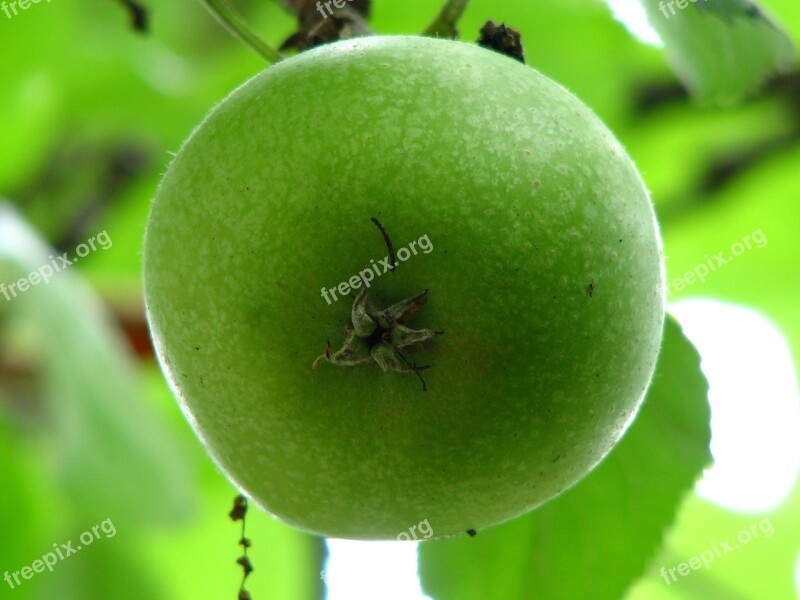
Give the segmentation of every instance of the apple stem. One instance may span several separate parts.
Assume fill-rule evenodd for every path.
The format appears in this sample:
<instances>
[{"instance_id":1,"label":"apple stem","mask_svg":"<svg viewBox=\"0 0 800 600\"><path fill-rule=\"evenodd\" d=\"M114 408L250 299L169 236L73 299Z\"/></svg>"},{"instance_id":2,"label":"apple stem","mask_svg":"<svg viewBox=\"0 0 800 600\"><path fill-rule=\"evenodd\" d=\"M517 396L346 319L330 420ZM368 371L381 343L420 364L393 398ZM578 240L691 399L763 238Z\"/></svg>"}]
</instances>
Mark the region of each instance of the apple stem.
<instances>
[{"instance_id":1,"label":"apple stem","mask_svg":"<svg viewBox=\"0 0 800 600\"><path fill-rule=\"evenodd\" d=\"M458 32L456 26L467 6L469 0L447 0L447 1L436 18L423 33L424 36L454 39L458 38Z\"/></svg>"},{"instance_id":2,"label":"apple stem","mask_svg":"<svg viewBox=\"0 0 800 600\"><path fill-rule=\"evenodd\" d=\"M270 63L278 62L285 57L274 49L261 38L224 0L200 0L215 18L233 35L250 47Z\"/></svg>"}]
</instances>

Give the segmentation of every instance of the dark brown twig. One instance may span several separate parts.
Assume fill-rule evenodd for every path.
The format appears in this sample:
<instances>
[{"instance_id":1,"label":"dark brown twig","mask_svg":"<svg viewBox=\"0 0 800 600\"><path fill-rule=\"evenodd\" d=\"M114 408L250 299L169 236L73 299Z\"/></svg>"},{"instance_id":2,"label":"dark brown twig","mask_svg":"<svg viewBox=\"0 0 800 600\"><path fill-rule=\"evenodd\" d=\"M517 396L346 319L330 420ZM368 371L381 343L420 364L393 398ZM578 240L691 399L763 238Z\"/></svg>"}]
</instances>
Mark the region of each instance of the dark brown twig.
<instances>
[{"instance_id":1,"label":"dark brown twig","mask_svg":"<svg viewBox=\"0 0 800 600\"><path fill-rule=\"evenodd\" d=\"M456 26L467 6L469 0L448 0L435 19L422 34L425 36L452 39L458 38L459 34Z\"/></svg>"},{"instance_id":2,"label":"dark brown twig","mask_svg":"<svg viewBox=\"0 0 800 600\"><path fill-rule=\"evenodd\" d=\"M148 30L149 21L148 12L146 8L134 0L119 0L128 11L130 15L133 29L139 33L146 34Z\"/></svg>"},{"instance_id":3,"label":"dark brown twig","mask_svg":"<svg viewBox=\"0 0 800 600\"><path fill-rule=\"evenodd\" d=\"M246 497L240 494L234 500L234 506L228 516L234 521L241 520L242 524L241 535L239 543L243 548L244 552L242 556L238 558L236 562L243 568L243 576L238 596L239 600L251 600L251 596L245 588L245 583L248 577L254 570L248 556L248 549L252 544L245 534L246 520L246 516L248 505Z\"/></svg>"},{"instance_id":4,"label":"dark brown twig","mask_svg":"<svg viewBox=\"0 0 800 600\"><path fill-rule=\"evenodd\" d=\"M293 49L301 52L315 46L339 40L368 35L373 33L368 24L371 8L371 0L348 0L348 4L339 9L329 3L321 3L316 0L276 0L276 2L298 18L298 29L287 38L280 47L281 51Z\"/></svg>"}]
</instances>

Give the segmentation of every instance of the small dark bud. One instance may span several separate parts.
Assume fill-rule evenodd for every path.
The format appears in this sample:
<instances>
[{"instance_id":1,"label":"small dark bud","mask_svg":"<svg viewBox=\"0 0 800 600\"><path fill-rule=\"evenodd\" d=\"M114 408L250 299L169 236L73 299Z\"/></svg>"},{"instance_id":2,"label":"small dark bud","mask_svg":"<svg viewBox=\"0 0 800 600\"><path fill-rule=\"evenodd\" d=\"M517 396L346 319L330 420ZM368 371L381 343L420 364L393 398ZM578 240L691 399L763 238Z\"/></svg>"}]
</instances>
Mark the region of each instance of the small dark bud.
<instances>
[{"instance_id":1,"label":"small dark bud","mask_svg":"<svg viewBox=\"0 0 800 600\"><path fill-rule=\"evenodd\" d=\"M244 572L244 576L247 577L254 570L247 556L241 556L236 562L242 567Z\"/></svg>"},{"instance_id":2,"label":"small dark bud","mask_svg":"<svg viewBox=\"0 0 800 600\"><path fill-rule=\"evenodd\" d=\"M234 500L234 504L233 509L229 513L230 518L234 521L242 520L245 516L247 509L247 502L246 498L242 495L238 495Z\"/></svg>"}]
</instances>

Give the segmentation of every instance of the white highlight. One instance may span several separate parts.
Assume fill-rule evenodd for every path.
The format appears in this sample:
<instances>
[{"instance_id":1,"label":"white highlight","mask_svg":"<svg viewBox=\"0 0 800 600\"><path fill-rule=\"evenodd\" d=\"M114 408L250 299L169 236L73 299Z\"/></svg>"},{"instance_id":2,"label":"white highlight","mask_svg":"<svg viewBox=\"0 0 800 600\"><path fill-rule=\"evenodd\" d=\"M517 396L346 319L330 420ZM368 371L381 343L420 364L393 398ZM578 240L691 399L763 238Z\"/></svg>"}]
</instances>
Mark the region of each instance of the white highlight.
<instances>
[{"instance_id":1,"label":"white highlight","mask_svg":"<svg viewBox=\"0 0 800 600\"><path fill-rule=\"evenodd\" d=\"M417 543L405 542L362 542L329 538L328 542L329 556L323 575L328 587L327 600L374 600L378 597L382 600L430 600L421 591L417 574Z\"/></svg>"},{"instance_id":2,"label":"white highlight","mask_svg":"<svg viewBox=\"0 0 800 600\"><path fill-rule=\"evenodd\" d=\"M800 400L792 355L784 336L767 318L754 310L717 301L696 299L677 302L669 310L681 322L685 333L697 348L702 358L701 366L709 382L712 434L711 449L716 461L696 487L700 496L729 509L745 513L767 512L781 505L794 488L800 468Z\"/></svg>"},{"instance_id":3,"label":"white highlight","mask_svg":"<svg viewBox=\"0 0 800 600\"><path fill-rule=\"evenodd\" d=\"M611 9L616 20L620 22L638 39L644 43L659 47L663 47L663 43L660 37L654 28L650 25L644 8L639 0L607 0L607 3Z\"/></svg>"}]
</instances>

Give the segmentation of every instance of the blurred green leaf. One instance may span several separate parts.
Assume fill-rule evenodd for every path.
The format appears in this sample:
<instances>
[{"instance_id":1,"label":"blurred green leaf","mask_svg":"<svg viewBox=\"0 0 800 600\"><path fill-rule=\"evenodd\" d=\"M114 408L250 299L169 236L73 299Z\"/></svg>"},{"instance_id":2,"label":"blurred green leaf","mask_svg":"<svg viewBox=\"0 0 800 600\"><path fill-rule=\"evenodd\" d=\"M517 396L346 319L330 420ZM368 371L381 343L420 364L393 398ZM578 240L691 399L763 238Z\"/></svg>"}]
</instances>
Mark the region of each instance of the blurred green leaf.
<instances>
[{"instance_id":1,"label":"blurred green leaf","mask_svg":"<svg viewBox=\"0 0 800 600\"><path fill-rule=\"evenodd\" d=\"M61 263L8 205L0 204L0 281L9 284L49 265L52 276L49 283L42 281L11 298L6 310L12 311L10 318L31 322L36 330L47 408L45 428L41 435L41 446L56 479L61 483L76 511L95 522L110 517L121 527L134 529L148 523L179 521L192 506L189 462L183 445L167 430L143 403L134 366L108 314L92 291L71 267L52 268Z\"/></svg>"},{"instance_id":2,"label":"blurred green leaf","mask_svg":"<svg viewBox=\"0 0 800 600\"><path fill-rule=\"evenodd\" d=\"M586 589L590 587L592 600L617 600L642 573L659 546L665 530L672 523L680 503L710 459L709 409L706 398L707 384L699 368L699 356L671 317L666 323L665 336L654 379L643 406L625 437L588 477L556 499L516 520L478 533L475 538L461 537L420 545L420 572L425 590L437 600L463 600L493 598L542 600L586 597Z\"/></svg>"},{"instance_id":3,"label":"blurred green leaf","mask_svg":"<svg viewBox=\"0 0 800 600\"><path fill-rule=\"evenodd\" d=\"M0 545L0 574L18 571L23 565L23 561L40 557L35 543L39 539L31 533L37 529L36 522L39 516L33 483L35 479L26 469L29 465L25 459L20 460L18 440L0 413L0 529L3 541ZM28 600L35 597L29 585L14 586L14 598L21 600ZM0 589L7 587L7 582L0 580Z\"/></svg>"},{"instance_id":4,"label":"blurred green leaf","mask_svg":"<svg viewBox=\"0 0 800 600\"><path fill-rule=\"evenodd\" d=\"M145 570L131 551L131 535L118 535L106 540L101 532L101 538L95 541L91 547L82 548L80 552L57 563L52 574L45 572L37 576L31 582L40 593L37 597L43 600L80 600L113 598L119 600L173 600L170 596L164 594L155 581L152 573ZM50 549L45 546L41 551L46 552Z\"/></svg>"},{"instance_id":5,"label":"blurred green leaf","mask_svg":"<svg viewBox=\"0 0 800 600\"><path fill-rule=\"evenodd\" d=\"M667 260L668 281L673 289L671 300L699 296L718 299L757 309L776 322L787 337L794 352L795 366L800 369L800 316L797 299L800 294L800 280L795 276L800 259L800 212L797 208L797 201L800 196L800 179L796 176L800 165L800 146L766 159L738 178L710 201L699 202L691 215L663 228ZM703 282L698 280L679 291L674 282L709 261L716 267ZM713 257L721 253L725 263L718 267ZM744 248L744 252L735 257L734 248Z\"/></svg>"},{"instance_id":6,"label":"blurred green leaf","mask_svg":"<svg viewBox=\"0 0 800 600\"><path fill-rule=\"evenodd\" d=\"M651 563L647 577L639 581L626 596L626 600L669 600L717 598L728 600L773 599L789 599L799 597L793 575L800 545L800 480L793 494L781 507L767 514L739 514L702 499L695 495L686 502L660 553ZM716 546L721 549L721 556L715 556L708 568L693 569L683 576L676 572L675 581L669 573L663 574L662 569L669 570ZM738 537L744 531L750 540L744 545ZM730 542L726 553L724 542Z\"/></svg>"},{"instance_id":7,"label":"blurred green leaf","mask_svg":"<svg viewBox=\"0 0 800 600\"><path fill-rule=\"evenodd\" d=\"M665 44L667 55L678 76L691 93L702 100L723 104L733 103L754 92L769 76L787 71L795 61L795 51L791 41L779 25L751 0L718 0L697 2L693 0L640 0L646 10L650 24L658 32Z\"/></svg>"}]
</instances>

